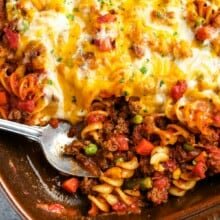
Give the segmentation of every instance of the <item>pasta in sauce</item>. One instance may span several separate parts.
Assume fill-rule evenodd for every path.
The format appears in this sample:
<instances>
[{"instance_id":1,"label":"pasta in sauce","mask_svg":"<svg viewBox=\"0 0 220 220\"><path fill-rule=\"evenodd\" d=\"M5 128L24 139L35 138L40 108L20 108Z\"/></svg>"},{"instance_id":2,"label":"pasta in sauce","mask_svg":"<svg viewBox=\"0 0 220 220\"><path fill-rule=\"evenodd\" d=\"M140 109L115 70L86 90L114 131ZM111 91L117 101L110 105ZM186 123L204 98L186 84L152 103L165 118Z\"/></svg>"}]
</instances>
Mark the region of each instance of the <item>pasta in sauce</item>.
<instances>
[{"instance_id":1,"label":"pasta in sauce","mask_svg":"<svg viewBox=\"0 0 220 220\"><path fill-rule=\"evenodd\" d=\"M142 208L148 202L158 205L167 201L169 195L181 197L194 188L197 182L209 176L220 174L220 97L220 0L110 0L64 0L0 0L0 118L27 124L44 126L49 123L54 127L58 126L60 120L69 121L73 126L68 135L78 137L69 146L65 146L64 154L75 159L98 178L68 178L61 186L69 193L80 191L86 195L91 205L87 215L94 216L98 214L111 212L122 213L140 213Z\"/></svg>"}]
</instances>

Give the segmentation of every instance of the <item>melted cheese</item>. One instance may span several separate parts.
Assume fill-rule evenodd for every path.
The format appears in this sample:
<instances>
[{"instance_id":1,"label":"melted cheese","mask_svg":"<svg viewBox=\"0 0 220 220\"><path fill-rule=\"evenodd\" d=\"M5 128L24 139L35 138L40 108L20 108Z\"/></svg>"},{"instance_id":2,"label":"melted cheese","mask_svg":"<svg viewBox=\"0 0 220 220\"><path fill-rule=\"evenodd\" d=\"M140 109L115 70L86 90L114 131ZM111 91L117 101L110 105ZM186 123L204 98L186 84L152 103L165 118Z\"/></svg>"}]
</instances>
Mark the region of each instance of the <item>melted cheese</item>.
<instances>
[{"instance_id":1,"label":"melted cheese","mask_svg":"<svg viewBox=\"0 0 220 220\"><path fill-rule=\"evenodd\" d=\"M184 79L188 81L188 89L193 90L197 88L201 77L205 78L203 85L205 91L203 95L210 96L209 89L213 89L220 85L220 58L210 48L210 44L198 45L195 41L194 33L185 20L186 6L187 1L174 0L170 1L154 0L125 0L121 1L115 0L108 1L90 0L45 0L41 1L33 0L20 0L16 1L10 0L7 4L8 18L18 18L18 28L21 32L21 50L25 50L25 46L32 41L39 41L46 47L46 60L45 64L46 76L52 83L44 85L45 101L48 106L42 113L46 118L57 117L75 122L85 115L92 101L98 96L101 91L106 90L116 95L139 96L145 112L163 111L164 104L169 97L169 89L179 80ZM153 39L153 43L159 43L159 49L173 42L187 41L192 49L192 57L173 59L172 53L164 54L162 52L153 50L146 42ZM107 38L114 39L116 48L108 52L99 51L98 47L91 43L92 39L102 40ZM97 14L102 15L108 14L110 10L114 10L118 19L114 22L102 25L97 31L95 25ZM158 11L158 19L162 16L159 12L173 14L167 24L159 20L152 20L152 10ZM138 42L143 45L144 56L140 58L135 57L131 50L132 44ZM94 54L95 60L95 66L91 67L89 60L83 57L88 52ZM27 15L13 11L18 2L27 10ZM21 25L28 24L25 31Z\"/></svg>"}]
</instances>

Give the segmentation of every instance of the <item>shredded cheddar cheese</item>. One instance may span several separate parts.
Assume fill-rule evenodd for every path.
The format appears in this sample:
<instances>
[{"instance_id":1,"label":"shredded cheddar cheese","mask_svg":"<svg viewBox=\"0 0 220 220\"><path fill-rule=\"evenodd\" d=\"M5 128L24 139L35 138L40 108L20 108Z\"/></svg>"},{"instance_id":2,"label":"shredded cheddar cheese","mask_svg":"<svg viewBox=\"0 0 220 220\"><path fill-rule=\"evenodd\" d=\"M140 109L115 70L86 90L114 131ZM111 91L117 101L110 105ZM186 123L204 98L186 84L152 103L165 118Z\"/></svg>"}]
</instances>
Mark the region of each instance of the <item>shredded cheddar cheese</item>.
<instances>
[{"instance_id":1,"label":"shredded cheddar cheese","mask_svg":"<svg viewBox=\"0 0 220 220\"><path fill-rule=\"evenodd\" d=\"M219 42L220 28L216 27L210 39L206 39L202 42L195 38L197 27L192 26L188 19L192 10L196 11L195 1L179 0L151 0L147 1L143 0L49 0L17 0L8 0L6 4L8 21L16 21L20 39L17 55L21 57L21 63L28 62L22 56L31 42L40 42L46 50L43 65L45 73L42 80L44 91L44 109L38 113L38 117L47 120L52 117L56 117L74 122L78 121L88 110L92 101L103 91L116 95L137 96L141 97L142 111L150 113L163 111L168 100L171 87L179 80L185 80L189 82L187 94L202 90L206 91L213 90L215 94L203 93L207 98L215 95L219 100L220 71ZM219 8L219 0L208 2L214 8Z\"/></svg>"}]
</instances>

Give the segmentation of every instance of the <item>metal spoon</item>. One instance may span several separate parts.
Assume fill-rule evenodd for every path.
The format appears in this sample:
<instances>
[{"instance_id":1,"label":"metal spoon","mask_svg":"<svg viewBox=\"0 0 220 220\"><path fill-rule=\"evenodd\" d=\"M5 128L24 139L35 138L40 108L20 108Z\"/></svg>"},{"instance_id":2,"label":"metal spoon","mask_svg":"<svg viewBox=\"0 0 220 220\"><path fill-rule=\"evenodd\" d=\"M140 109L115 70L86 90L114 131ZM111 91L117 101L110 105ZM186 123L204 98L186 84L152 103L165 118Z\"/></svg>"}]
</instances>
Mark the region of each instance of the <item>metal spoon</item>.
<instances>
[{"instance_id":1,"label":"metal spoon","mask_svg":"<svg viewBox=\"0 0 220 220\"><path fill-rule=\"evenodd\" d=\"M12 132L18 134L23 135L30 139L40 143L47 161L56 169L63 173L81 177L94 177L92 174L80 167L78 163L71 158L63 156L63 148L66 144L70 144L75 138L69 138L67 135L71 125L65 122L60 122L58 128L53 128L49 125L43 127L33 126L29 126L22 124L10 121L0 119L0 129Z\"/></svg>"}]
</instances>

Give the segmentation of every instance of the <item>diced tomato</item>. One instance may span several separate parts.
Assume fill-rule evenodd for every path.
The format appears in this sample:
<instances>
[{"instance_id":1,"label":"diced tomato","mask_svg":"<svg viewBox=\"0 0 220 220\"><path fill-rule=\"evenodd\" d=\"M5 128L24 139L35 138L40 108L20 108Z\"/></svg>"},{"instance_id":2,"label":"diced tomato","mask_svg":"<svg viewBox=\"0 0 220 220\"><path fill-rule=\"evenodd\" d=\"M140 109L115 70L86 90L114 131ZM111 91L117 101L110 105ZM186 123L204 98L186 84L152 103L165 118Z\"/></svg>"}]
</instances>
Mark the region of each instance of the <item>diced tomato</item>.
<instances>
[{"instance_id":1,"label":"diced tomato","mask_svg":"<svg viewBox=\"0 0 220 220\"><path fill-rule=\"evenodd\" d=\"M114 48L111 38L107 37L108 38L100 39L96 39L95 41L95 45L98 46L99 50L103 52L107 52L113 50Z\"/></svg>"},{"instance_id":2,"label":"diced tomato","mask_svg":"<svg viewBox=\"0 0 220 220\"><path fill-rule=\"evenodd\" d=\"M54 203L56 204L52 204L48 206L48 211L55 213L59 213L58 214L62 213L63 209L64 211L64 206L60 205L62 204Z\"/></svg>"},{"instance_id":3,"label":"diced tomato","mask_svg":"<svg viewBox=\"0 0 220 220\"><path fill-rule=\"evenodd\" d=\"M98 17L97 21L100 23L107 23L114 22L116 19L116 15L114 14L104 14L106 15L102 15Z\"/></svg>"},{"instance_id":4,"label":"diced tomato","mask_svg":"<svg viewBox=\"0 0 220 220\"><path fill-rule=\"evenodd\" d=\"M52 128L57 128L59 124L59 120L54 118L53 118L49 121L49 125L50 124Z\"/></svg>"},{"instance_id":5,"label":"diced tomato","mask_svg":"<svg viewBox=\"0 0 220 220\"><path fill-rule=\"evenodd\" d=\"M79 186L79 180L76 178L71 178L67 180L62 184L62 188L66 191L70 193L75 193L77 190Z\"/></svg>"},{"instance_id":6,"label":"diced tomato","mask_svg":"<svg viewBox=\"0 0 220 220\"><path fill-rule=\"evenodd\" d=\"M162 176L162 174L160 177L155 180L154 179L153 186L159 189L167 189L168 188L170 184L169 185L169 180L166 176Z\"/></svg>"},{"instance_id":7,"label":"diced tomato","mask_svg":"<svg viewBox=\"0 0 220 220\"><path fill-rule=\"evenodd\" d=\"M170 94L174 101L176 101L180 99L183 95L187 89L187 85L186 81L182 80L183 81L179 81L171 88L171 92Z\"/></svg>"},{"instance_id":8,"label":"diced tomato","mask_svg":"<svg viewBox=\"0 0 220 220\"><path fill-rule=\"evenodd\" d=\"M168 161L164 162L164 167L171 172L173 172L177 167L176 163L174 163L176 162L170 159Z\"/></svg>"},{"instance_id":9,"label":"diced tomato","mask_svg":"<svg viewBox=\"0 0 220 220\"><path fill-rule=\"evenodd\" d=\"M127 137L126 137L123 135L117 135L115 138L118 146L118 150L121 151L127 151L129 148L128 144L128 140Z\"/></svg>"},{"instance_id":10,"label":"diced tomato","mask_svg":"<svg viewBox=\"0 0 220 220\"><path fill-rule=\"evenodd\" d=\"M0 91L0 105L6 105L7 103L7 97L6 92L2 91Z\"/></svg>"},{"instance_id":11,"label":"diced tomato","mask_svg":"<svg viewBox=\"0 0 220 220\"><path fill-rule=\"evenodd\" d=\"M196 37L199 41L203 41L207 39L210 39L215 30L214 29L213 27L209 26L201 26L203 27L199 27L196 32Z\"/></svg>"},{"instance_id":12,"label":"diced tomato","mask_svg":"<svg viewBox=\"0 0 220 220\"><path fill-rule=\"evenodd\" d=\"M98 208L93 202L92 205L89 211L88 210L88 215L94 217L98 214Z\"/></svg>"},{"instance_id":13,"label":"diced tomato","mask_svg":"<svg viewBox=\"0 0 220 220\"><path fill-rule=\"evenodd\" d=\"M117 202L119 203L114 204L112 207L113 210L117 212L125 212L127 210L127 206L123 203L121 202Z\"/></svg>"},{"instance_id":14,"label":"diced tomato","mask_svg":"<svg viewBox=\"0 0 220 220\"><path fill-rule=\"evenodd\" d=\"M34 111L35 107L35 102L33 100L29 100L27 101L19 101L17 105L17 108L20 110L25 111L30 113Z\"/></svg>"},{"instance_id":15,"label":"diced tomato","mask_svg":"<svg viewBox=\"0 0 220 220\"><path fill-rule=\"evenodd\" d=\"M198 177L202 179L205 178L205 173L207 169L207 167L205 163L206 162L200 161L194 166L194 167L192 171L193 175Z\"/></svg>"},{"instance_id":16,"label":"diced tomato","mask_svg":"<svg viewBox=\"0 0 220 220\"><path fill-rule=\"evenodd\" d=\"M19 41L19 34L17 32L13 31L9 28L4 28L4 30L5 36L9 44L10 48L15 49L19 48L18 47Z\"/></svg>"},{"instance_id":17,"label":"diced tomato","mask_svg":"<svg viewBox=\"0 0 220 220\"><path fill-rule=\"evenodd\" d=\"M152 143L147 140L143 138L136 147L136 150L137 154L144 155L142 156L147 156L151 155L151 151L153 150L154 146Z\"/></svg>"},{"instance_id":18,"label":"diced tomato","mask_svg":"<svg viewBox=\"0 0 220 220\"><path fill-rule=\"evenodd\" d=\"M97 122L101 122L105 121L106 117L105 115L97 114L90 114L87 118L86 120L88 124L96 123Z\"/></svg>"},{"instance_id":19,"label":"diced tomato","mask_svg":"<svg viewBox=\"0 0 220 220\"><path fill-rule=\"evenodd\" d=\"M220 125L220 113L216 113L218 114L213 115L213 120L216 125Z\"/></svg>"},{"instance_id":20,"label":"diced tomato","mask_svg":"<svg viewBox=\"0 0 220 220\"><path fill-rule=\"evenodd\" d=\"M200 153L195 159L196 162L201 162L199 161L204 162L206 161L206 156L207 156L205 151L204 151Z\"/></svg>"}]
</instances>

